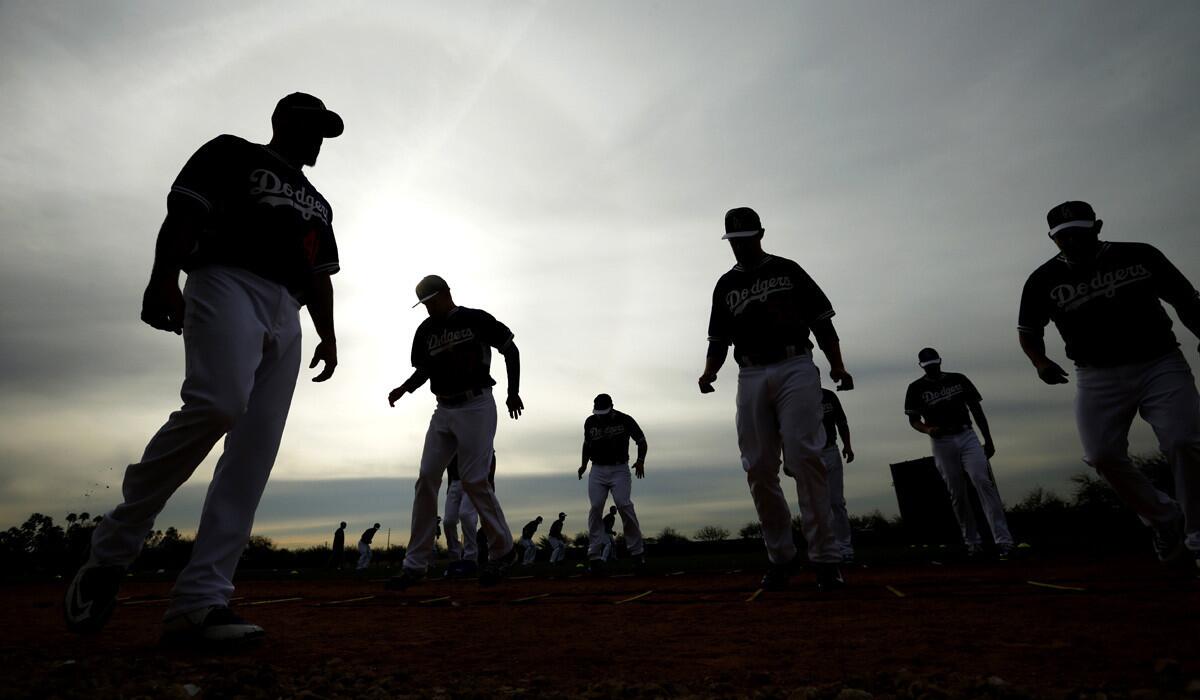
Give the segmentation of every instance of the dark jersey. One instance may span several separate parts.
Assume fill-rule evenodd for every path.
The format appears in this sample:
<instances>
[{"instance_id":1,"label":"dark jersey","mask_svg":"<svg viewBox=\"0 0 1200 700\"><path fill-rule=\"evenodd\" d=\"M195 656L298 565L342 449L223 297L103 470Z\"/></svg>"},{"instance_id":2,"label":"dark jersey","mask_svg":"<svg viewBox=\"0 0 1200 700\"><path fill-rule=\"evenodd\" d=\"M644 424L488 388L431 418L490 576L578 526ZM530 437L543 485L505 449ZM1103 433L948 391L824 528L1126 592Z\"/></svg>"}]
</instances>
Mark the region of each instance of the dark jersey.
<instances>
[{"instance_id":1,"label":"dark jersey","mask_svg":"<svg viewBox=\"0 0 1200 700\"><path fill-rule=\"evenodd\" d=\"M332 548L336 550L339 550L344 548L345 533L344 528L340 528L335 531Z\"/></svg>"},{"instance_id":2,"label":"dark jersey","mask_svg":"<svg viewBox=\"0 0 1200 700\"><path fill-rule=\"evenodd\" d=\"M362 535L360 538L360 542L368 544L371 544L376 533L378 529L374 528L368 528Z\"/></svg>"},{"instance_id":3,"label":"dark jersey","mask_svg":"<svg viewBox=\"0 0 1200 700\"><path fill-rule=\"evenodd\" d=\"M552 523L549 532L549 537L559 539L563 539L562 531L563 529L563 521L557 520Z\"/></svg>"},{"instance_id":4,"label":"dark jersey","mask_svg":"<svg viewBox=\"0 0 1200 700\"><path fill-rule=\"evenodd\" d=\"M271 149L234 136L222 135L206 143L188 160L172 186L169 205L175 213L187 201L186 211L194 212L202 232L195 248L183 265L188 271L209 265L226 265L241 268L287 287L301 302L311 289L313 273L335 274L339 269L338 249L332 226L333 209L299 169L293 168Z\"/></svg>"},{"instance_id":5,"label":"dark jersey","mask_svg":"<svg viewBox=\"0 0 1200 700\"><path fill-rule=\"evenodd\" d=\"M739 364L763 362L755 358L779 359L811 349L810 329L814 323L831 318L835 314L830 302L822 290L798 264L785 258L768 255L750 270L737 265L719 279L713 293L708 335L710 341L734 345L734 355Z\"/></svg>"},{"instance_id":6,"label":"dark jersey","mask_svg":"<svg viewBox=\"0 0 1200 700\"><path fill-rule=\"evenodd\" d=\"M822 397L823 422L826 433L826 447L831 447L837 445L837 437L836 426L848 422L840 401L832 390L822 388Z\"/></svg>"},{"instance_id":7,"label":"dark jersey","mask_svg":"<svg viewBox=\"0 0 1200 700\"><path fill-rule=\"evenodd\" d=\"M429 376L432 393L439 396L451 396L472 390L494 386L497 382L490 376L491 348L503 349L513 341L513 334L507 327L485 311L459 306L442 318L430 317L420 324L415 334L411 356L412 365Z\"/></svg>"},{"instance_id":8,"label":"dark jersey","mask_svg":"<svg viewBox=\"0 0 1200 700\"><path fill-rule=\"evenodd\" d=\"M535 520L527 523L522 530L522 539L531 539L536 532L540 524Z\"/></svg>"},{"instance_id":9,"label":"dark jersey","mask_svg":"<svg viewBox=\"0 0 1200 700\"><path fill-rule=\"evenodd\" d=\"M1195 309L1200 303L1196 288L1155 247L1139 243L1102 243L1097 259L1088 263L1075 265L1060 255L1040 266L1027 280L1022 294L1018 326L1020 332L1041 337L1047 324L1053 320L1063 338L1066 355L1078 365L1107 367L1144 362L1165 354L1178 346L1170 319L1159 300L1165 300L1180 310Z\"/></svg>"},{"instance_id":10,"label":"dark jersey","mask_svg":"<svg viewBox=\"0 0 1200 700\"><path fill-rule=\"evenodd\" d=\"M587 457L595 464L606 465L629 464L629 439L639 443L645 440L644 433L632 417L612 408L607 414L590 416L585 420L584 431L584 445Z\"/></svg>"},{"instance_id":11,"label":"dark jersey","mask_svg":"<svg viewBox=\"0 0 1200 700\"><path fill-rule=\"evenodd\" d=\"M610 513L605 515L603 519L604 529L607 534L615 534L615 529L616 513Z\"/></svg>"},{"instance_id":12,"label":"dark jersey","mask_svg":"<svg viewBox=\"0 0 1200 700\"><path fill-rule=\"evenodd\" d=\"M907 391L904 407L906 415L918 417L928 424L948 430L971 427L972 423L967 406L982 400L978 391L968 378L958 373L944 372L936 379L924 376L911 383Z\"/></svg>"}]
</instances>

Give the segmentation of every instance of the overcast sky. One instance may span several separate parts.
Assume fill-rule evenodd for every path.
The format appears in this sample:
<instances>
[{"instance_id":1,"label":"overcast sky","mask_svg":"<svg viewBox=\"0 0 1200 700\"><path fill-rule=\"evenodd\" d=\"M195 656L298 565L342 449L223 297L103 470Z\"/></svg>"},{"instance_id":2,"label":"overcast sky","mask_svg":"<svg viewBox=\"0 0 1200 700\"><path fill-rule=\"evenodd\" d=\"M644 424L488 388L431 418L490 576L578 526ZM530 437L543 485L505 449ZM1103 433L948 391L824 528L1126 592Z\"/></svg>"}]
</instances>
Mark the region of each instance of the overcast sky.
<instances>
[{"instance_id":1,"label":"overcast sky","mask_svg":"<svg viewBox=\"0 0 1200 700\"><path fill-rule=\"evenodd\" d=\"M487 309L513 329L522 352L524 417L500 424L498 491L512 526L565 509L570 532L586 526L586 487L575 479L583 423L596 393L605 391L648 432L647 480L635 484L635 502L646 530L742 524L755 518L737 454L733 423L736 368L726 367L712 395L699 395L711 286L734 262L722 235L724 210L745 204L761 213L767 250L799 261L831 297L855 391L842 396L859 458L845 472L849 510L897 512L887 465L929 454L928 439L909 429L901 405L921 347L932 345L979 386L999 449L993 464L1002 495L1011 505L1036 484L1067 493L1069 476L1084 469L1071 413L1072 388L1041 385L1016 345L1016 309L1024 278L1055 251L1045 235L1045 210L1066 198L1090 200L1106 223L1105 238L1156 244L1195 282L1200 280L1194 205L1200 148L1200 4L1193 2L880 2L243 3L0 2L0 393L0 525L17 524L30 513L103 512L117 503L121 473L179 401L181 339L139 324L138 313L170 182L195 148L222 132L265 143L274 102L293 90L315 93L346 119L345 136L328 141L309 177L333 205L343 271L335 277L340 365L332 382L312 385L305 369L255 531L287 544L325 541L340 518L359 530L377 519L402 542L408 529L413 483L433 399L426 389L389 409L385 394L409 375L408 350L424 311L411 308L415 281L432 272L447 278L460 304ZM209 459L161 516L160 525L193 530L214 458ZM1155 449L1143 425L1133 432L1134 452ZM1177 326L1190 362L1197 363L1196 338ZM316 343L306 316L306 354ZM1054 331L1050 351L1064 360Z\"/></svg>"}]
</instances>

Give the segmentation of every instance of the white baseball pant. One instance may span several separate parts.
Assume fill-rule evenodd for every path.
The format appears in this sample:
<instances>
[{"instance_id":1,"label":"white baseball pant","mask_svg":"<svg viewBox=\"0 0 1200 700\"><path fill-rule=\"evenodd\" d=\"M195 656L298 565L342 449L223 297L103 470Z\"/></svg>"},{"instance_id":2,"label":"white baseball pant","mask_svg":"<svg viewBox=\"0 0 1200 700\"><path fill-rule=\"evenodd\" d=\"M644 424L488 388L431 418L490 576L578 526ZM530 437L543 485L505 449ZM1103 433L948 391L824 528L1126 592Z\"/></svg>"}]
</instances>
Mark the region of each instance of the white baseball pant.
<instances>
[{"instance_id":1,"label":"white baseball pant","mask_svg":"<svg viewBox=\"0 0 1200 700\"><path fill-rule=\"evenodd\" d=\"M809 356L804 355L766 366L740 368L738 379L736 425L742 464L761 525L769 559L774 563L786 564L796 557L796 549L791 528L791 513L779 479L781 450L789 472L795 476L803 533L807 543L810 562L835 563L842 560L834 538L826 468L820 456L825 444L819 373Z\"/></svg>"},{"instance_id":2,"label":"white baseball pant","mask_svg":"<svg viewBox=\"0 0 1200 700\"><path fill-rule=\"evenodd\" d=\"M610 492L622 523L627 548L631 556L638 557L644 553L644 545L639 523L631 497L632 482L629 464L609 465L601 465L593 464L589 475L588 488L590 507L588 518L589 534L589 559L603 558L602 551L608 536L605 531L603 520L606 501Z\"/></svg>"},{"instance_id":3,"label":"white baseball pant","mask_svg":"<svg viewBox=\"0 0 1200 700\"><path fill-rule=\"evenodd\" d=\"M946 485L952 506L962 534L964 543L971 548L980 547L982 539L975 521L967 490L967 482L963 472L975 487L984 514L991 529L995 543L1001 546L1012 546L1013 540L1008 528L1002 502L991 473L989 463L974 430L969 428L955 435L931 438L932 449L935 463Z\"/></svg>"},{"instance_id":4,"label":"white baseball pant","mask_svg":"<svg viewBox=\"0 0 1200 700\"><path fill-rule=\"evenodd\" d=\"M186 306L182 335L185 353L185 377L180 394L184 405L172 414L148 444L139 463L127 466L122 486L123 502L105 516L93 533L90 564L132 564L167 500L191 475L221 437L225 436L224 448L207 491L190 561L177 577L167 612L168 617L211 606L226 605L234 589L232 578L251 532L255 513L275 460L293 395L301 358L300 305L285 287L238 268L210 266L189 273L183 292Z\"/></svg>"},{"instance_id":5,"label":"white baseball pant","mask_svg":"<svg viewBox=\"0 0 1200 700\"><path fill-rule=\"evenodd\" d=\"M497 408L490 390L459 405L451 406L438 405L432 416L425 440L420 469L416 483L409 544L403 566L408 569L425 572L432 560L439 490L446 466L457 451L462 487L475 508L487 537L490 560L495 560L507 555L512 549L513 541L498 499L488 477L494 452L493 444L497 426Z\"/></svg>"},{"instance_id":6,"label":"white baseball pant","mask_svg":"<svg viewBox=\"0 0 1200 700\"><path fill-rule=\"evenodd\" d=\"M358 570L364 570L368 567L373 555L372 549L370 545L361 541L358 544L359 557L356 568Z\"/></svg>"},{"instance_id":7,"label":"white baseball pant","mask_svg":"<svg viewBox=\"0 0 1200 700\"><path fill-rule=\"evenodd\" d=\"M1200 552L1200 399L1192 372L1183 354L1176 350L1160 358L1145 363L1109 368L1077 367L1076 420L1087 463L1094 467L1146 524L1161 526L1175 522L1183 513L1188 549ZM1176 493L1174 500L1159 490L1133 466L1128 454L1128 433L1134 416L1139 413L1152 427L1162 452L1172 466Z\"/></svg>"},{"instance_id":8,"label":"white baseball pant","mask_svg":"<svg viewBox=\"0 0 1200 700\"><path fill-rule=\"evenodd\" d=\"M475 561L477 557L476 533L477 529L477 515L473 505L463 489L459 480L448 483L444 511L443 523L449 556L452 561L463 560ZM459 528L461 522L462 536L461 542Z\"/></svg>"},{"instance_id":9,"label":"white baseball pant","mask_svg":"<svg viewBox=\"0 0 1200 700\"><path fill-rule=\"evenodd\" d=\"M564 540L553 537L549 537L549 542L551 549L550 563L556 563L563 560L565 556L566 544Z\"/></svg>"},{"instance_id":10,"label":"white baseball pant","mask_svg":"<svg viewBox=\"0 0 1200 700\"><path fill-rule=\"evenodd\" d=\"M836 443L822 451L822 460L827 470L827 480L830 497L833 530L835 542L843 559L852 559L854 554L851 538L851 529L844 494L844 473L843 460L839 447Z\"/></svg>"},{"instance_id":11,"label":"white baseball pant","mask_svg":"<svg viewBox=\"0 0 1200 700\"><path fill-rule=\"evenodd\" d=\"M615 549L616 543L614 535L607 533L605 533L601 550L600 559L604 561L611 561L615 556Z\"/></svg>"},{"instance_id":12,"label":"white baseball pant","mask_svg":"<svg viewBox=\"0 0 1200 700\"><path fill-rule=\"evenodd\" d=\"M523 549L522 563L525 565L532 565L535 561L537 548L531 538L522 538L519 542L519 544Z\"/></svg>"}]
</instances>

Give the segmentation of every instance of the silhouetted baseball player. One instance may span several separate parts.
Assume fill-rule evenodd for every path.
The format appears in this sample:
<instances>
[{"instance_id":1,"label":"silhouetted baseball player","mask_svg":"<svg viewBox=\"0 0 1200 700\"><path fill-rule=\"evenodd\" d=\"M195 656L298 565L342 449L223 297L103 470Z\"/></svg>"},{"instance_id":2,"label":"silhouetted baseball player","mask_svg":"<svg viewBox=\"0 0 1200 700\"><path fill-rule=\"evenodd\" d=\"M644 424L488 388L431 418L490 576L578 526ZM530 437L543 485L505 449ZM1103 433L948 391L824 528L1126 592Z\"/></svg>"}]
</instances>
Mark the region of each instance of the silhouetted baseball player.
<instances>
[{"instance_id":1,"label":"silhouetted baseball player","mask_svg":"<svg viewBox=\"0 0 1200 700\"><path fill-rule=\"evenodd\" d=\"M822 387L822 411L826 442L822 454L822 460L826 466L833 520L834 538L844 562L851 562L854 558L851 530L844 493L844 478L843 455L847 464L852 463L855 457L852 447L848 420L840 401L834 392ZM839 451L837 439L840 433L843 448Z\"/></svg>"},{"instance_id":2,"label":"silhouetted baseball player","mask_svg":"<svg viewBox=\"0 0 1200 700\"><path fill-rule=\"evenodd\" d=\"M328 566L336 570L340 570L344 562L345 556L344 548L345 540L345 530L347 523L343 521L335 531L333 539L330 561Z\"/></svg>"},{"instance_id":3,"label":"silhouetted baseball player","mask_svg":"<svg viewBox=\"0 0 1200 700\"><path fill-rule=\"evenodd\" d=\"M181 395L183 404L149 442L140 462L127 467L122 486L123 502L106 515L93 534L90 557L69 586L64 608L68 628L82 632L98 631L111 615L120 581L168 499L185 482L222 436L226 441L206 496L190 560L177 578L164 619L164 641L223 643L262 636L263 628L245 622L228 609L234 571L250 534L255 513L277 453L301 362L300 308L306 304L320 339L309 367L326 364L314 381L331 378L337 363L331 277L340 267L330 205L301 171L316 162L323 140L342 134L343 120L312 95L293 93L281 99L272 114L272 140L264 146L225 134L203 145L188 161L175 180L167 200L167 215L158 234L153 270L143 298L141 320L155 328L183 335L186 365ZM181 269L189 274L182 293L178 285Z\"/></svg>"},{"instance_id":4,"label":"silhouetted baseball player","mask_svg":"<svg viewBox=\"0 0 1200 700\"><path fill-rule=\"evenodd\" d=\"M497 412L491 388L497 383L490 375L491 349L496 348L505 359L508 380L506 406L511 419L518 419L524 407L519 395L520 375L520 356L511 331L486 311L455 305L447 281L433 274L422 279L416 287L417 303L425 305L429 316L416 330L410 359L415 371L405 383L389 392L389 405L428 382L438 401L426 435L414 501L410 541L401 574L388 580L387 587L399 591L423 579L433 554L433 539L438 494L444 470L456 452L462 487L474 506L489 539L490 561L479 575L481 585L495 585L516 557L511 535L488 472L493 462Z\"/></svg>"},{"instance_id":5,"label":"silhouetted baseball player","mask_svg":"<svg viewBox=\"0 0 1200 700\"><path fill-rule=\"evenodd\" d=\"M815 564L819 589L830 590L845 585L837 564L841 558L834 536L826 469L820 457L826 441L822 424L819 372L813 363L810 330L830 363L830 375L840 391L853 389L853 382L843 363L838 337L831 319L835 312L823 291L801 267L793 261L764 253L761 244L765 231L752 208L732 208L725 216L725 232L738 264L718 280L712 298L706 366L698 381L701 393L710 393L732 344L739 367L736 424L742 463L760 522L771 566L761 584L769 591L784 588L797 556L791 529L791 513L779 479L781 451L788 471L795 476L802 526L810 561Z\"/></svg>"},{"instance_id":6,"label":"silhouetted baseball player","mask_svg":"<svg viewBox=\"0 0 1200 700\"><path fill-rule=\"evenodd\" d=\"M1046 384L1066 384L1068 374L1045 354L1044 327L1053 320L1064 340L1066 356L1076 364L1075 418L1086 459L1153 531L1156 553L1163 563L1191 566L1200 551L1200 394L1160 300L1171 303L1184 326L1200 337L1200 297L1192 284L1158 249L1143 243L1102 242L1098 237L1103 225L1087 202L1068 201L1054 207L1047 215L1049 235L1062 252L1033 271L1022 291L1018 327L1021 346ZM1136 413L1150 423L1173 470L1176 499L1160 491L1132 464L1128 454L1128 432Z\"/></svg>"},{"instance_id":7,"label":"silhouetted baseball player","mask_svg":"<svg viewBox=\"0 0 1200 700\"><path fill-rule=\"evenodd\" d=\"M970 503L965 475L974 486L1000 556L1005 558L1011 552L1013 545L1002 503L988 460L994 455L995 449L989 426L981 405L982 397L971 381L965 375L941 371L941 356L932 348L923 348L918 355L918 361L926 374L909 385L903 408L913 429L930 437L935 463L946 485L964 544L970 554L977 555L982 552L981 538ZM971 421L973 415L985 441L981 447Z\"/></svg>"},{"instance_id":8,"label":"silhouetted baseball player","mask_svg":"<svg viewBox=\"0 0 1200 700\"><path fill-rule=\"evenodd\" d=\"M477 553L475 534L477 530L477 517L474 507L462 488L456 455L447 466L447 476L448 482L445 501L443 522L448 552L451 563L447 569L447 575L466 574L474 570ZM462 536L460 541L460 523Z\"/></svg>"},{"instance_id":9,"label":"silhouetted baseball player","mask_svg":"<svg viewBox=\"0 0 1200 700\"><path fill-rule=\"evenodd\" d=\"M566 513L560 512L557 520L551 524L548 539L551 549L550 564L557 564L562 561L565 555L566 547L566 542L562 532L564 523L566 518Z\"/></svg>"},{"instance_id":10,"label":"silhouetted baseball player","mask_svg":"<svg viewBox=\"0 0 1200 700\"><path fill-rule=\"evenodd\" d=\"M543 520L542 516L538 515L534 520L530 521L523 527L520 540L518 544L524 551L522 562L523 565L530 565L534 563L537 549L533 537Z\"/></svg>"},{"instance_id":11,"label":"silhouetted baseball player","mask_svg":"<svg viewBox=\"0 0 1200 700\"><path fill-rule=\"evenodd\" d=\"M604 507L610 492L622 521L628 552L638 566L644 563L644 545L639 523L631 496L632 483L629 460L629 441L633 440L637 447L637 458L631 469L638 479L644 478L648 444L642 429L632 417L613 408L612 398L607 394L600 394L594 398L592 414L585 419L581 466L577 474L581 480L591 461L592 467L588 487L590 506L588 518L589 536L589 566L599 568L604 560L603 550L606 537L603 524Z\"/></svg>"},{"instance_id":12,"label":"silhouetted baseball player","mask_svg":"<svg viewBox=\"0 0 1200 700\"><path fill-rule=\"evenodd\" d=\"M366 529L360 537L358 544L359 558L356 566L356 570L361 571L367 569L372 558L373 554L371 546L375 535L381 527L380 523L376 523L371 527Z\"/></svg>"},{"instance_id":13,"label":"silhouetted baseball player","mask_svg":"<svg viewBox=\"0 0 1200 700\"><path fill-rule=\"evenodd\" d=\"M600 559L605 562L610 561L615 558L616 538L615 524L618 511L616 506L610 506L608 514L604 516L603 520L604 534L604 541L601 553Z\"/></svg>"}]
</instances>

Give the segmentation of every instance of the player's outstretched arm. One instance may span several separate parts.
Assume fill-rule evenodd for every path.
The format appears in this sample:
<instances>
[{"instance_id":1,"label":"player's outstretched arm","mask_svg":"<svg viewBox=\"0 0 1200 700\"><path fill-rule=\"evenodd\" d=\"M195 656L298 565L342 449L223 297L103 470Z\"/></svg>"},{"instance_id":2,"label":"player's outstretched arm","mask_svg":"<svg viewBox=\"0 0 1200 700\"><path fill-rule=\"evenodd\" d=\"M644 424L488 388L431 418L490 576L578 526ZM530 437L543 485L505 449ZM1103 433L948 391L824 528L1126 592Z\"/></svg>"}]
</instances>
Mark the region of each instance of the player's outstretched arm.
<instances>
[{"instance_id":1,"label":"player's outstretched arm","mask_svg":"<svg viewBox=\"0 0 1200 700\"><path fill-rule=\"evenodd\" d=\"M1032 334L1019 332L1019 341L1022 349L1036 369L1039 377L1044 382L1051 385L1068 383L1068 375L1062 367L1047 357L1043 338Z\"/></svg>"},{"instance_id":2,"label":"player's outstretched arm","mask_svg":"<svg viewBox=\"0 0 1200 700\"><path fill-rule=\"evenodd\" d=\"M840 341L832 322L830 319L825 319L812 324L812 330L818 345L826 357L830 365L830 377L836 384L837 391L849 391L854 389L853 379L845 367L840 348Z\"/></svg>"},{"instance_id":3,"label":"player's outstretched arm","mask_svg":"<svg viewBox=\"0 0 1200 700\"><path fill-rule=\"evenodd\" d=\"M581 465L578 470L577 475L579 480L581 481L588 468L589 457L587 441L585 436L585 440L582 447L581 461Z\"/></svg>"},{"instance_id":4,"label":"player's outstretched arm","mask_svg":"<svg viewBox=\"0 0 1200 700\"><path fill-rule=\"evenodd\" d=\"M168 198L168 213L157 236L154 261L149 282L144 292L140 317L143 322L157 329L182 334L185 305L179 285L179 277L184 260L200 235L201 223L208 214L195 203L173 192Z\"/></svg>"},{"instance_id":5,"label":"player's outstretched arm","mask_svg":"<svg viewBox=\"0 0 1200 700\"><path fill-rule=\"evenodd\" d=\"M524 408L523 403L519 395L521 367L519 350L514 342L510 341L499 351L505 359L508 383L506 404L510 417L515 420L519 418Z\"/></svg>"},{"instance_id":6,"label":"player's outstretched arm","mask_svg":"<svg viewBox=\"0 0 1200 700\"><path fill-rule=\"evenodd\" d=\"M396 401L400 399L405 393L413 393L427 381L428 376L424 371L417 369L413 373L401 386L397 387L390 392L388 396L389 405L394 407Z\"/></svg>"},{"instance_id":7,"label":"player's outstretched arm","mask_svg":"<svg viewBox=\"0 0 1200 700\"><path fill-rule=\"evenodd\" d=\"M717 380L717 375L727 358L729 346L724 342L710 339L704 370L698 381L701 393L711 393L715 390L712 384Z\"/></svg>"},{"instance_id":8,"label":"player's outstretched arm","mask_svg":"<svg viewBox=\"0 0 1200 700\"><path fill-rule=\"evenodd\" d=\"M990 459L996 452L989 425L985 414L980 403L976 401L972 401L967 404L968 409L979 428L984 440L983 449L986 457Z\"/></svg>"},{"instance_id":9,"label":"player's outstretched arm","mask_svg":"<svg viewBox=\"0 0 1200 700\"><path fill-rule=\"evenodd\" d=\"M313 276L313 293L308 305L309 314L320 339L309 366L311 370L323 362L324 366L320 373L311 380L315 382L324 382L333 375L338 363L337 346L334 325L334 295L330 275L316 272Z\"/></svg>"},{"instance_id":10,"label":"player's outstretched arm","mask_svg":"<svg viewBox=\"0 0 1200 700\"><path fill-rule=\"evenodd\" d=\"M644 437L636 442L638 452L636 461L633 466L636 478L644 478L645 474L645 461L648 451L648 444Z\"/></svg>"}]
</instances>

